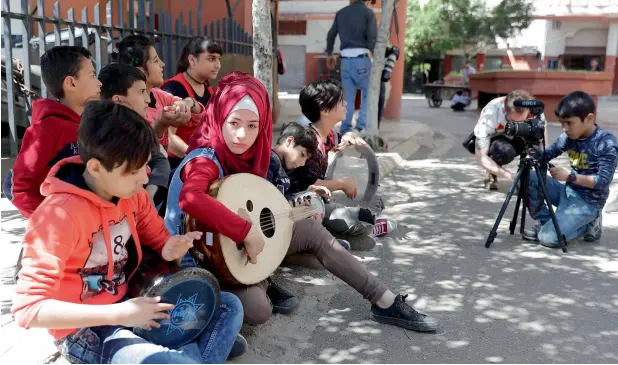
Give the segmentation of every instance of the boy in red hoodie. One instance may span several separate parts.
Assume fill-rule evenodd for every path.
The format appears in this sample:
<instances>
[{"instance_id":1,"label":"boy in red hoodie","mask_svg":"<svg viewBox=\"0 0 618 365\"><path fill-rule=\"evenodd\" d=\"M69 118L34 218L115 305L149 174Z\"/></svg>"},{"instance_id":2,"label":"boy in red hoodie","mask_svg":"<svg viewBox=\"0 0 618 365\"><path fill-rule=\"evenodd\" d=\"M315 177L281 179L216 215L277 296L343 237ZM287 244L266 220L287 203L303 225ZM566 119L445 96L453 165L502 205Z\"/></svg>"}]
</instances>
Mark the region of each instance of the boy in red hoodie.
<instances>
[{"instance_id":1,"label":"boy in red hoodie","mask_svg":"<svg viewBox=\"0 0 618 365\"><path fill-rule=\"evenodd\" d=\"M7 197L25 218L29 217L44 199L40 191L41 185L53 165L61 159L78 154L76 137L81 115L87 101L98 99L101 85L98 79L88 50L82 47L66 46L57 46L47 51L41 58L41 71L43 81L51 99L39 99L32 103L32 123L26 130L18 156L4 183L3 191Z\"/></svg>"},{"instance_id":2,"label":"boy in red hoodie","mask_svg":"<svg viewBox=\"0 0 618 365\"><path fill-rule=\"evenodd\" d=\"M94 102L85 108L78 134L79 155L59 161L52 169L40 189L47 198L32 215L24 241L23 267L20 272L12 311L18 324L24 328L40 327L49 329L61 354L74 363L183 363L222 362L226 360L242 324L243 310L238 298L228 293L221 293L220 305L197 341L174 350L153 344L133 333L130 327L140 327L149 330L160 325L156 320L167 319L174 305L160 302L161 298L139 297L123 301L128 288L128 283L142 260L142 244L151 248L167 261L173 261L183 256L201 234L193 231L184 235L170 236L143 188L148 181L146 164L158 141L148 123L132 110L119 104Z\"/></svg>"}]
</instances>

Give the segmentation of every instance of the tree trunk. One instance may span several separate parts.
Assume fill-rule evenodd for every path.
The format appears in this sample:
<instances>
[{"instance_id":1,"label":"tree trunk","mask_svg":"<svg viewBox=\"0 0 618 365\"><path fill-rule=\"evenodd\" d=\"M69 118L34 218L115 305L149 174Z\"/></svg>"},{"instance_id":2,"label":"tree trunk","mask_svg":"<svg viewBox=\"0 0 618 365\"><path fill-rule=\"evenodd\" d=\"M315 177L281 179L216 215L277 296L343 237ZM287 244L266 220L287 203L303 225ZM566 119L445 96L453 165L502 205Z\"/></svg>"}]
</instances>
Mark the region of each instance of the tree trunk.
<instances>
[{"instance_id":1,"label":"tree trunk","mask_svg":"<svg viewBox=\"0 0 618 365\"><path fill-rule=\"evenodd\" d=\"M373 60L369 85L368 89L367 106L367 129L366 134L371 135L378 135L378 105L381 76L384 69L385 61L385 54L387 45L390 35L390 25L395 3L395 0L382 0L382 10L380 24L378 30L377 42L373 51Z\"/></svg>"},{"instance_id":2,"label":"tree trunk","mask_svg":"<svg viewBox=\"0 0 618 365\"><path fill-rule=\"evenodd\" d=\"M252 0L252 7L253 37L253 66L254 76L263 83L269 93L271 104L273 99L273 55L270 0Z\"/></svg>"}]
</instances>

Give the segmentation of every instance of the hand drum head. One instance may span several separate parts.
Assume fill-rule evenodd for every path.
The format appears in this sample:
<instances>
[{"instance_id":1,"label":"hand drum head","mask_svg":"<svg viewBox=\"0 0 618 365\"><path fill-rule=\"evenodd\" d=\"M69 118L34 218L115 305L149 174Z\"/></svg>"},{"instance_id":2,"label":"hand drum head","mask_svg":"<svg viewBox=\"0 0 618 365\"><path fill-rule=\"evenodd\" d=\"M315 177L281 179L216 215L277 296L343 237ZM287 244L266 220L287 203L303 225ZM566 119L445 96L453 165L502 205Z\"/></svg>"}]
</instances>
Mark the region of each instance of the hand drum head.
<instances>
[{"instance_id":1,"label":"hand drum head","mask_svg":"<svg viewBox=\"0 0 618 365\"><path fill-rule=\"evenodd\" d=\"M174 309L169 312L170 319L159 321L161 327L148 331L135 327L132 331L139 336L155 344L174 349L194 341L207 326L219 304L220 287L215 277L205 269L193 267L187 268L171 273L165 267L172 267L167 262L157 266L163 269L157 273L151 271L141 273L139 280L139 285L132 281L130 291L133 296L143 296L150 297L161 296L161 302L175 305Z\"/></svg>"},{"instance_id":2,"label":"hand drum head","mask_svg":"<svg viewBox=\"0 0 618 365\"><path fill-rule=\"evenodd\" d=\"M349 199L342 191L332 192L332 200L337 203L347 206L358 206L368 208L377 193L380 177L379 166L377 158L372 149L367 145L350 145L330 156L329 157L329 164L326 173L326 179L336 179L344 177L352 177L356 181L358 188L357 195L354 200Z\"/></svg>"},{"instance_id":3,"label":"hand drum head","mask_svg":"<svg viewBox=\"0 0 618 365\"><path fill-rule=\"evenodd\" d=\"M303 191L293 195L293 200L296 206L301 206L306 205L308 202L315 212L312 218L322 223L325 213L325 203L323 198L314 193L310 191Z\"/></svg>"}]
</instances>

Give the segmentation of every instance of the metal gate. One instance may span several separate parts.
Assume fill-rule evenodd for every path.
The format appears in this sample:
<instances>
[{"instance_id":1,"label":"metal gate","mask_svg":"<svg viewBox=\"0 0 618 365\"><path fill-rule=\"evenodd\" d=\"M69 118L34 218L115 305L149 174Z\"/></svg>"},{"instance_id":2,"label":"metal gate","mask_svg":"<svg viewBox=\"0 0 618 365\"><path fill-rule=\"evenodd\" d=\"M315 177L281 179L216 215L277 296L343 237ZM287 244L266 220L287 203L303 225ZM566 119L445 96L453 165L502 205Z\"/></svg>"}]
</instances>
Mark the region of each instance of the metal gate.
<instances>
[{"instance_id":1,"label":"metal gate","mask_svg":"<svg viewBox=\"0 0 618 365\"><path fill-rule=\"evenodd\" d=\"M219 43L225 54L224 62L235 63L235 55L252 56L253 39L231 15L206 25L202 20L203 0L194 0L195 9L188 9L173 20L172 15L161 9L155 12L153 0L112 0L94 5L94 19L89 18L88 6L84 6L80 12L73 9L61 9L60 0L54 3L53 14L45 14L45 0L37 0L35 11L29 12L30 0L19 0L17 9L10 7L16 2L9 0L2 0L3 36L2 40L3 78L2 97L2 133L9 136L10 155L15 156L18 151L20 135L30 123L32 97L19 88L31 90L39 96L46 97L47 93L40 80L39 57L50 47L67 44L89 48L94 58L97 72L108 63L115 44L128 34L143 34L154 40L158 53L166 63L165 78L171 77L175 71L177 61L184 46L191 37L205 35ZM23 83L7 81L16 79L18 70L10 65L17 57L23 67ZM47 32L47 24L53 25L53 31ZM213 6L213 0L208 0L208 6ZM217 0L229 5L229 1ZM35 28L38 34L34 35Z\"/></svg>"}]
</instances>

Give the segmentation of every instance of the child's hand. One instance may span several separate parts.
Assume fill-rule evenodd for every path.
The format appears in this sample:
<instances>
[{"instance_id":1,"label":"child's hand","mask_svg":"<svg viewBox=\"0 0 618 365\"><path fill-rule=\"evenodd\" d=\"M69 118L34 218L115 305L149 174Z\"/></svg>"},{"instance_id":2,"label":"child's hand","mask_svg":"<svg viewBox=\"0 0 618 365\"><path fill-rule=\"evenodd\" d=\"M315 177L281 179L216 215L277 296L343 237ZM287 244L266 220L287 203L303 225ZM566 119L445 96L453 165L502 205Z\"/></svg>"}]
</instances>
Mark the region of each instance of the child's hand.
<instances>
[{"instance_id":1,"label":"child's hand","mask_svg":"<svg viewBox=\"0 0 618 365\"><path fill-rule=\"evenodd\" d=\"M187 113L189 110L190 109L188 103L184 100L175 100L173 104L176 108L176 112L182 114Z\"/></svg>"},{"instance_id":2,"label":"child's hand","mask_svg":"<svg viewBox=\"0 0 618 365\"><path fill-rule=\"evenodd\" d=\"M182 127L189 121L190 117L190 113L187 111L185 103L179 105L175 104L171 106L164 107L161 116L161 121L165 125L176 128Z\"/></svg>"},{"instance_id":3,"label":"child's hand","mask_svg":"<svg viewBox=\"0 0 618 365\"><path fill-rule=\"evenodd\" d=\"M345 177L340 179L342 186L341 190L351 199L353 200L356 198L357 192L358 187L356 182L353 178L349 177Z\"/></svg>"},{"instance_id":4,"label":"child's hand","mask_svg":"<svg viewBox=\"0 0 618 365\"><path fill-rule=\"evenodd\" d=\"M327 188L323 186L313 185L308 186L308 190L328 200L332 197L331 191Z\"/></svg>"},{"instance_id":5,"label":"child's hand","mask_svg":"<svg viewBox=\"0 0 618 365\"><path fill-rule=\"evenodd\" d=\"M162 250L162 258L167 261L173 261L180 258L184 256L191 247L193 247L193 241L201 238L202 234L201 232L189 232L184 235L180 235L172 236L165 244Z\"/></svg>"},{"instance_id":6,"label":"child's hand","mask_svg":"<svg viewBox=\"0 0 618 365\"><path fill-rule=\"evenodd\" d=\"M352 132L347 132L342 136L341 141L338 147L342 148L348 145L365 145L367 144L365 140L363 138Z\"/></svg>"},{"instance_id":7,"label":"child's hand","mask_svg":"<svg viewBox=\"0 0 618 365\"><path fill-rule=\"evenodd\" d=\"M247 235L243 241L244 247L250 262L253 264L257 264L257 256L263 251L265 243L261 230L259 226L254 223Z\"/></svg>"},{"instance_id":8,"label":"child's hand","mask_svg":"<svg viewBox=\"0 0 618 365\"><path fill-rule=\"evenodd\" d=\"M549 171L551 175L555 180L560 181L567 181L570 171L567 170L563 168L558 167L554 167L549 169Z\"/></svg>"},{"instance_id":9,"label":"child's hand","mask_svg":"<svg viewBox=\"0 0 618 365\"><path fill-rule=\"evenodd\" d=\"M169 319L169 314L165 311L170 311L174 308L174 304L160 303L162 297L138 297L116 304L119 307L117 311L119 319L119 324L128 327L138 327L146 330L150 330L153 328L159 328L161 325L154 320Z\"/></svg>"}]
</instances>

